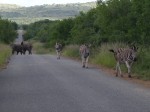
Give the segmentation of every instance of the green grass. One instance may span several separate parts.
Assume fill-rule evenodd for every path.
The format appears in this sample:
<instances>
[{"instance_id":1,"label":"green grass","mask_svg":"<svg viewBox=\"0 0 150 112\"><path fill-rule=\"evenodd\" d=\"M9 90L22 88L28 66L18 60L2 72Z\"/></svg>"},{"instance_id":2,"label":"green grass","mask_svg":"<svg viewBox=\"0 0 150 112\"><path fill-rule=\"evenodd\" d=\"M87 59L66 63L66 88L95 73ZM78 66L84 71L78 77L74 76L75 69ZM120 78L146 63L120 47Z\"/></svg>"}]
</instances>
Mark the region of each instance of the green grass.
<instances>
[{"instance_id":1,"label":"green grass","mask_svg":"<svg viewBox=\"0 0 150 112\"><path fill-rule=\"evenodd\" d=\"M104 66L109 68L113 68L115 66L115 62L114 57L110 56L112 55L106 51L102 53L101 52L94 56L93 57L91 60L91 62L95 64Z\"/></svg>"},{"instance_id":2,"label":"green grass","mask_svg":"<svg viewBox=\"0 0 150 112\"><path fill-rule=\"evenodd\" d=\"M11 54L11 48L7 45L0 43L0 68L2 68L6 63Z\"/></svg>"},{"instance_id":3,"label":"green grass","mask_svg":"<svg viewBox=\"0 0 150 112\"><path fill-rule=\"evenodd\" d=\"M46 48L44 43L39 42L37 41L31 40L31 42L33 46L33 53L38 54L49 54L50 53L50 49Z\"/></svg>"},{"instance_id":4,"label":"green grass","mask_svg":"<svg viewBox=\"0 0 150 112\"><path fill-rule=\"evenodd\" d=\"M79 46L77 45L68 45L70 46L66 46L63 51L63 55L66 56L74 58L78 58L79 59L80 58L79 51Z\"/></svg>"},{"instance_id":5,"label":"green grass","mask_svg":"<svg viewBox=\"0 0 150 112\"><path fill-rule=\"evenodd\" d=\"M137 56L138 54L138 60L137 61L133 66L133 71L136 75L136 76L145 80L150 80L150 48L143 48L139 50Z\"/></svg>"},{"instance_id":6,"label":"green grass","mask_svg":"<svg viewBox=\"0 0 150 112\"><path fill-rule=\"evenodd\" d=\"M115 60L113 53L109 52L109 49L117 49L115 48L126 46L122 43L114 43L110 44L102 44L96 51L94 48L93 52L94 52L92 56L91 62L95 64L110 68L115 68L116 61Z\"/></svg>"}]
</instances>

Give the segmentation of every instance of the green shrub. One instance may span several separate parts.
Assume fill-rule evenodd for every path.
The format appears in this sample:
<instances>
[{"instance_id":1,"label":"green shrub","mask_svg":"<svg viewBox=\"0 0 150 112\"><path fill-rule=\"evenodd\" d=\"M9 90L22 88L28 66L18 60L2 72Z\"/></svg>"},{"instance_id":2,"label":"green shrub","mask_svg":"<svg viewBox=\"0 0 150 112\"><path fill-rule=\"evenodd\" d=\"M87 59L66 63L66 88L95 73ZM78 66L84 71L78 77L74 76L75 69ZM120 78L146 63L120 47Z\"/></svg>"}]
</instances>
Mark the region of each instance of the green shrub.
<instances>
[{"instance_id":1,"label":"green shrub","mask_svg":"<svg viewBox=\"0 0 150 112\"><path fill-rule=\"evenodd\" d=\"M33 52L37 54L46 54L50 53L50 49L46 48L44 43L39 42L35 41L33 43Z\"/></svg>"},{"instance_id":2,"label":"green shrub","mask_svg":"<svg viewBox=\"0 0 150 112\"><path fill-rule=\"evenodd\" d=\"M77 45L68 45L70 46L66 46L63 51L63 55L66 56L72 57L75 58L80 58L79 51L79 46Z\"/></svg>"}]
</instances>

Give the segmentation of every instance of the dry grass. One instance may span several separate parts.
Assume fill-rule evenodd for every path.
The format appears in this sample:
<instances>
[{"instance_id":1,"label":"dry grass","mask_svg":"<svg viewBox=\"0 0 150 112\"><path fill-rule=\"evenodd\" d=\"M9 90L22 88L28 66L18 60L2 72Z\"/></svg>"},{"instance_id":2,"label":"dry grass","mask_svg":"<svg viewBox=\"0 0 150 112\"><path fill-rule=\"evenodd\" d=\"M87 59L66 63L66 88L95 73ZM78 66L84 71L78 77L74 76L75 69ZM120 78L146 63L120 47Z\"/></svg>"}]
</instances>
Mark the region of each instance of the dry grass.
<instances>
[{"instance_id":1,"label":"dry grass","mask_svg":"<svg viewBox=\"0 0 150 112\"><path fill-rule=\"evenodd\" d=\"M11 55L11 48L7 45L0 43L0 68L5 68L5 67L9 60L9 58Z\"/></svg>"}]
</instances>

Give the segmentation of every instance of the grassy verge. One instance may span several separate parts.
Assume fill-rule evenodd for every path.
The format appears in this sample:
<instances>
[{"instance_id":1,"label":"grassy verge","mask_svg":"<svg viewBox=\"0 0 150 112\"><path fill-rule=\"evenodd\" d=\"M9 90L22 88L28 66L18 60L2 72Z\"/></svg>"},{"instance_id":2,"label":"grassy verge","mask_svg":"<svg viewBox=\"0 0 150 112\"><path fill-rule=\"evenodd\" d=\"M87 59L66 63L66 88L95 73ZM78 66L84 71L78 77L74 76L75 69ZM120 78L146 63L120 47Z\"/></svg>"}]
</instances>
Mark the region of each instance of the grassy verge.
<instances>
[{"instance_id":1,"label":"grassy verge","mask_svg":"<svg viewBox=\"0 0 150 112\"><path fill-rule=\"evenodd\" d=\"M46 54L50 53L51 49L45 47L45 44L37 41L31 40L30 42L32 43L33 47L33 53L38 54Z\"/></svg>"},{"instance_id":2,"label":"grassy verge","mask_svg":"<svg viewBox=\"0 0 150 112\"><path fill-rule=\"evenodd\" d=\"M79 46L77 45L68 45L70 46L66 46L63 51L63 55L69 57L80 59L79 50Z\"/></svg>"},{"instance_id":3,"label":"grassy verge","mask_svg":"<svg viewBox=\"0 0 150 112\"><path fill-rule=\"evenodd\" d=\"M145 80L150 80L150 48L141 48L143 49L139 49L138 56L138 61L134 64L133 68L133 72L136 73L136 76Z\"/></svg>"},{"instance_id":4,"label":"grassy verge","mask_svg":"<svg viewBox=\"0 0 150 112\"><path fill-rule=\"evenodd\" d=\"M9 46L4 44L0 43L0 68L3 68L6 64L8 60L8 58L9 58L11 54L11 50Z\"/></svg>"}]
</instances>

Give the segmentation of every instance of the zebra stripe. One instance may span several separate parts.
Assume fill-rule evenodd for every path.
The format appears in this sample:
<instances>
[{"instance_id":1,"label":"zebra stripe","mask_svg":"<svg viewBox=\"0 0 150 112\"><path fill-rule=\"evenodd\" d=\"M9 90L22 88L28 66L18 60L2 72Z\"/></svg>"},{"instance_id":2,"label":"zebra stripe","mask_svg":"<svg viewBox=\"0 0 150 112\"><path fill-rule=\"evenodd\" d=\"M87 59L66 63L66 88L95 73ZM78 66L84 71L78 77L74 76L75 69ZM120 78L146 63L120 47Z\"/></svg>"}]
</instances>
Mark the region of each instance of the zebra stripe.
<instances>
[{"instance_id":1,"label":"zebra stripe","mask_svg":"<svg viewBox=\"0 0 150 112\"><path fill-rule=\"evenodd\" d=\"M60 59L60 57L62 49L62 45L60 43L56 43L55 46L57 57L57 59Z\"/></svg>"},{"instance_id":2,"label":"zebra stripe","mask_svg":"<svg viewBox=\"0 0 150 112\"><path fill-rule=\"evenodd\" d=\"M79 52L81 56L82 62L82 67L84 68L88 68L88 63L90 51L89 53L89 46L87 45L81 45L79 49Z\"/></svg>"},{"instance_id":3,"label":"zebra stripe","mask_svg":"<svg viewBox=\"0 0 150 112\"><path fill-rule=\"evenodd\" d=\"M121 76L123 76L121 72L120 64L125 64L128 70L128 77L131 77L130 73L131 71L131 67L134 61L138 60L137 59L136 56L137 58L136 53L138 48L137 48L134 46L130 48L119 48L115 50L114 49L110 49L109 51L114 53L114 56L116 60L116 76L118 76L119 72Z\"/></svg>"}]
</instances>

